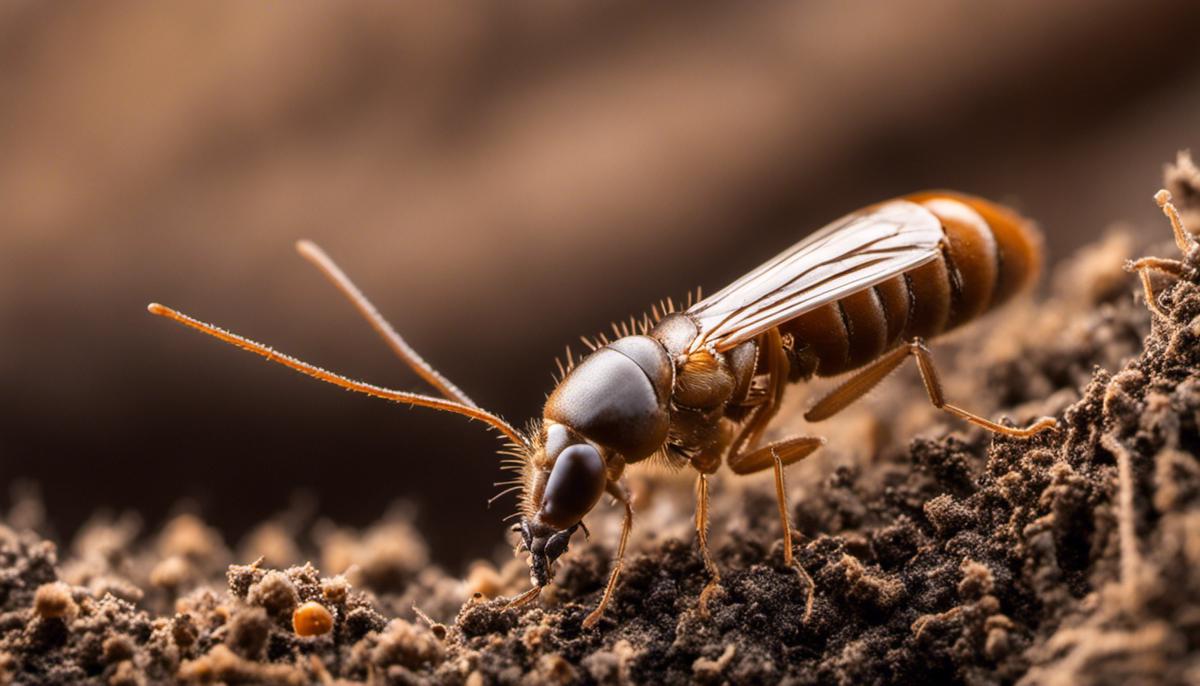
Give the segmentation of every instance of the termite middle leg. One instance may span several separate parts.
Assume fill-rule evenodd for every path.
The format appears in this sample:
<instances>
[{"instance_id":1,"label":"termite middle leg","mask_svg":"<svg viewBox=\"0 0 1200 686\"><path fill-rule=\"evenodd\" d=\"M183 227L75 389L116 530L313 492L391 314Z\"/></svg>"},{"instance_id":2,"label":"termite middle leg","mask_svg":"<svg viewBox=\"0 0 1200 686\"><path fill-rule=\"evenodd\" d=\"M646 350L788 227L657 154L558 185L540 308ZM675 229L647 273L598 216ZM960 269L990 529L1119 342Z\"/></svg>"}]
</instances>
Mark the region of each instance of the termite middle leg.
<instances>
[{"instance_id":1,"label":"termite middle leg","mask_svg":"<svg viewBox=\"0 0 1200 686\"><path fill-rule=\"evenodd\" d=\"M764 399L753 411L750 417L741 428L730 446L730 455L735 455L748 448L753 449L765 431L771 420L780 409L790 366L784 346L782 336L778 328L772 328L766 332L760 340L761 352L767 363L766 376L768 385L764 391Z\"/></svg>"},{"instance_id":2,"label":"termite middle leg","mask_svg":"<svg viewBox=\"0 0 1200 686\"><path fill-rule=\"evenodd\" d=\"M732 472L739 474L749 474L773 467L774 471L777 500L783 533L784 555L785 566L793 567L806 585L807 593L805 613L803 619L806 623L812 611L815 585L807 572L793 557L792 532L786 494L786 485L784 479L784 467L810 455L825 443L823 438L809 436L800 436L779 441L741 455L731 456L728 462Z\"/></svg>"},{"instance_id":3,"label":"termite middle leg","mask_svg":"<svg viewBox=\"0 0 1200 686\"><path fill-rule=\"evenodd\" d=\"M591 628L598 622L611 598L621 571L625 552L632 525L633 514L630 497L627 489L623 484L610 481L606 487L607 492L624 505L625 511L617 553L601 600L595 609L585 617L582 623L583 628Z\"/></svg>"},{"instance_id":4,"label":"termite middle leg","mask_svg":"<svg viewBox=\"0 0 1200 686\"><path fill-rule=\"evenodd\" d=\"M1015 428L1007 427L945 402L944 393L929 351L922 339L918 338L887 353L876 362L856 373L816 403L805 415L805 419L812 422L821 421L830 417L862 397L910 356L915 358L928 396L934 406L955 416L993 432L1020 438L1026 438L1057 426L1056 419L1045 417L1025 428Z\"/></svg>"}]
</instances>

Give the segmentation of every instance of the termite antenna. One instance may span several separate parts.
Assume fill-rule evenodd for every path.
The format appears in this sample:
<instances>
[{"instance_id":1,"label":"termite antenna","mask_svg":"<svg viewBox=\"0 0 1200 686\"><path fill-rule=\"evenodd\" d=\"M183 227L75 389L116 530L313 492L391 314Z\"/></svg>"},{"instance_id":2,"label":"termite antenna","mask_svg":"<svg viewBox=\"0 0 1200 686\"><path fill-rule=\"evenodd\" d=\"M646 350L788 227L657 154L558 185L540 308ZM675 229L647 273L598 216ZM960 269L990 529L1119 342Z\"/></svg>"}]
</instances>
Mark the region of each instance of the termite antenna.
<instances>
[{"instance_id":1,"label":"termite antenna","mask_svg":"<svg viewBox=\"0 0 1200 686\"><path fill-rule=\"evenodd\" d=\"M479 407L475 402L419 355L390 324L364 294L320 247L308 240L299 240L295 246L299 254L315 266L355 307L385 341L397 356L424 380L448 398L464 405Z\"/></svg>"},{"instance_id":2,"label":"termite antenna","mask_svg":"<svg viewBox=\"0 0 1200 686\"><path fill-rule=\"evenodd\" d=\"M477 407L451 400L385 388L353 380L347 377L328 371L277 351L267 346L210 324L205 323L158 303L151 303L146 307L150 313L170 319L237 347L262 356L269 360L316 379L350 390L390 401L456 413L474 419L483 421L506 436L517 447L528 447L529 442L518 430L497 415Z\"/></svg>"}]
</instances>

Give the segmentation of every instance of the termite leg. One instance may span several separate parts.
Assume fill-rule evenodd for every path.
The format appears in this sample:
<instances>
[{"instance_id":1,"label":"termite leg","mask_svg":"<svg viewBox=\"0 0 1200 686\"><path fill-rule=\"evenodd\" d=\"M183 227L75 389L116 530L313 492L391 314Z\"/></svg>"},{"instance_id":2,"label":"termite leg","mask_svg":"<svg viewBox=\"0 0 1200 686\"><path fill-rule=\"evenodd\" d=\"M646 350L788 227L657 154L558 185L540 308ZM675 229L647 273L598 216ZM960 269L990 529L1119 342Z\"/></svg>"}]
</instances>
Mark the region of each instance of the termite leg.
<instances>
[{"instance_id":1,"label":"termite leg","mask_svg":"<svg viewBox=\"0 0 1200 686\"><path fill-rule=\"evenodd\" d=\"M792 544L792 532L786 494L786 485L784 479L784 467L809 456L825 443L824 438L808 436L798 436L773 443L741 455L731 456L728 462L731 469L734 473L743 475L758 472L770 468L774 469L776 492L783 534L785 564L794 568L806 586L807 591L806 606L803 621L808 622L813 606L815 585L807 572L799 562L794 559Z\"/></svg>"},{"instance_id":2,"label":"termite leg","mask_svg":"<svg viewBox=\"0 0 1200 686\"><path fill-rule=\"evenodd\" d=\"M624 485L611 481L606 486L606 491L624 505L625 512L618 549L607 584L600 602L594 610L586 616L582 623L583 628L590 629L598 622L611 598L622 568L625 551L632 526L633 512L629 495Z\"/></svg>"},{"instance_id":3,"label":"termite leg","mask_svg":"<svg viewBox=\"0 0 1200 686\"><path fill-rule=\"evenodd\" d=\"M781 526L784 542L784 561L786 566L792 566L793 560L792 539L790 521L788 510L783 465L776 451L772 448L771 452L775 481L777 500L781 522Z\"/></svg>"},{"instance_id":4,"label":"termite leg","mask_svg":"<svg viewBox=\"0 0 1200 686\"><path fill-rule=\"evenodd\" d=\"M768 424L779 410L790 366L779 329L771 328L759 341L761 355L765 356L767 363L767 387L764 394L765 398L753 411L750 418L741 428L731 444L730 455L735 455L746 449L753 449L765 431Z\"/></svg>"},{"instance_id":5,"label":"termite leg","mask_svg":"<svg viewBox=\"0 0 1200 686\"><path fill-rule=\"evenodd\" d=\"M796 436L775 442L751 451L728 457L727 464L735 474L744 475L756 473L772 467L777 459L786 467L810 455L825 444L825 439L813 436Z\"/></svg>"},{"instance_id":6,"label":"termite leg","mask_svg":"<svg viewBox=\"0 0 1200 686\"><path fill-rule=\"evenodd\" d=\"M709 502L708 485L708 475L701 473L698 478L697 485L697 503L695 521L699 545L704 565L709 575L709 580L700 594L699 605L701 616L708 617L708 602L711 595L719 589L720 577L719 569L712 558L708 546L708 506Z\"/></svg>"},{"instance_id":7,"label":"termite leg","mask_svg":"<svg viewBox=\"0 0 1200 686\"><path fill-rule=\"evenodd\" d=\"M910 356L916 360L921 377L931 403L937 408L992 432L1019 438L1027 438L1057 426L1056 419L1044 417L1026 428L1011 428L994 422L951 404L946 403L942 387L928 349L922 338L915 338L906 345L898 347L883 356L876 362L855 374L815 404L805 415L806 420L814 422L821 421L830 417L864 395Z\"/></svg>"},{"instance_id":8,"label":"termite leg","mask_svg":"<svg viewBox=\"0 0 1200 686\"><path fill-rule=\"evenodd\" d=\"M790 525L789 508L787 502L786 487L784 479L784 465L777 451L772 448L771 452L773 463L777 498L783 534L784 552L784 561L786 566L793 567L806 585L806 603L802 623L807 623L812 613L814 598L815 585L811 577L800 563L793 558L792 530Z\"/></svg>"},{"instance_id":9,"label":"termite leg","mask_svg":"<svg viewBox=\"0 0 1200 686\"><path fill-rule=\"evenodd\" d=\"M519 608L531 602L539 596L543 586L535 586L512 599L504 607L505 610Z\"/></svg>"}]
</instances>

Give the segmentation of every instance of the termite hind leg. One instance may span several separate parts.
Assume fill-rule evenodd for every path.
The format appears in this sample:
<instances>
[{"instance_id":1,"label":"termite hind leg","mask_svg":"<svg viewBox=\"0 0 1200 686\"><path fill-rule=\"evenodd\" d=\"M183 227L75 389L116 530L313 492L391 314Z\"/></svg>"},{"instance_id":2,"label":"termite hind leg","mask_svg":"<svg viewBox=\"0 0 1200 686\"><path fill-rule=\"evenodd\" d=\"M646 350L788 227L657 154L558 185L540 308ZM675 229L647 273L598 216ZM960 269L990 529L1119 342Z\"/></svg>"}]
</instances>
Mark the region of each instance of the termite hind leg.
<instances>
[{"instance_id":1,"label":"termite hind leg","mask_svg":"<svg viewBox=\"0 0 1200 686\"><path fill-rule=\"evenodd\" d=\"M865 395L902 363L910 353L906 347L900 346L886 353L873 363L855 373L823 397L805 413L804 418L811 422L819 422L831 417Z\"/></svg>"},{"instance_id":2,"label":"termite hind leg","mask_svg":"<svg viewBox=\"0 0 1200 686\"><path fill-rule=\"evenodd\" d=\"M1057 421L1050 417L1044 417L1025 428L1012 428L997 423L958 407L945 402L943 391L930 353L923 340L918 338L909 343L908 349L916 359L921 377L930 400L934 406L955 416L993 432L1017 438L1028 438L1057 426Z\"/></svg>"},{"instance_id":3,"label":"termite hind leg","mask_svg":"<svg viewBox=\"0 0 1200 686\"><path fill-rule=\"evenodd\" d=\"M709 504L708 475L701 472L698 478L697 485L697 501L695 521L699 546L705 568L710 578L699 596L699 609L701 616L707 618L709 614L708 605L710 599L720 588L720 574L719 569L711 557L708 545L708 508Z\"/></svg>"},{"instance_id":4,"label":"termite hind leg","mask_svg":"<svg viewBox=\"0 0 1200 686\"><path fill-rule=\"evenodd\" d=\"M1007 427L945 402L944 393L931 356L923 340L916 337L906 345L900 346L887 353L874 363L856 373L816 403L805 415L806 420L816 422L829 418L866 394L910 356L914 357L930 401L935 407L992 432L1019 438L1027 438L1058 425L1053 418L1045 417L1026 428Z\"/></svg>"},{"instance_id":5,"label":"termite hind leg","mask_svg":"<svg viewBox=\"0 0 1200 686\"><path fill-rule=\"evenodd\" d=\"M633 513L630 496L624 485L619 483L610 481L606 487L607 492L624 505L625 511L617 553L602 597L596 608L586 616L582 623L583 628L590 629L598 622L611 599L621 571L625 552L632 526Z\"/></svg>"}]
</instances>

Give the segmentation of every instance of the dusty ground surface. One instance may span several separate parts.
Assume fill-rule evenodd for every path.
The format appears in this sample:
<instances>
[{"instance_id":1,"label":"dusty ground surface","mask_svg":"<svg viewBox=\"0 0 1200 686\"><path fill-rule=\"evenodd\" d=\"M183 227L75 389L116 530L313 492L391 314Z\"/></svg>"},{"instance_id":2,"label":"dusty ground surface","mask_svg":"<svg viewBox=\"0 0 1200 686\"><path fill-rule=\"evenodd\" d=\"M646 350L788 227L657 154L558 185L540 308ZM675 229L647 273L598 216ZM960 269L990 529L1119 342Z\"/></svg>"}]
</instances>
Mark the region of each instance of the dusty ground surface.
<instances>
[{"instance_id":1,"label":"dusty ground surface","mask_svg":"<svg viewBox=\"0 0 1200 686\"><path fill-rule=\"evenodd\" d=\"M798 557L816 585L814 610L805 622L805 588L783 564L777 515L767 482L720 479L714 502L715 555L725 576L705 618L696 608L706 578L695 548L685 487L668 478L640 479L635 539L614 603L596 630L584 631L580 622L599 598L615 540L616 512L604 508L590 519L591 543L576 542L539 605L505 611L503 598L528 584L522 562L505 553L477 564L461 579L430 565L423 541L402 506L366 531L349 530L315 517L301 505L263 525L233 549L196 515L181 514L158 532L143 532L135 516L98 515L70 544L59 546L39 534L44 517L35 498L21 499L0 528L0 683L149 683L161 681L303 683L891 683L1156 684L1200 681L1200 416L1200 281L1193 263L1182 280L1158 284L1164 316L1151 318L1134 280L1120 270L1135 245L1170 236L1165 223L1141 228L1138 238L1113 235L1055 269L1048 299L1016 305L952 341L953 359L942 356L949 396L974 409L1021 423L1045 413L1060 417L1060 428L1029 441L995 438L929 411L910 373L889 381L866 406L821 428L831 440L824 455L790 469L789 486ZM1185 165L1168 171L1168 184L1193 226L1200 226L1200 175ZM780 431L804 430L796 414L779 422ZM1175 258L1167 242L1152 253ZM317 635L297 635L306 620Z\"/></svg>"}]
</instances>

